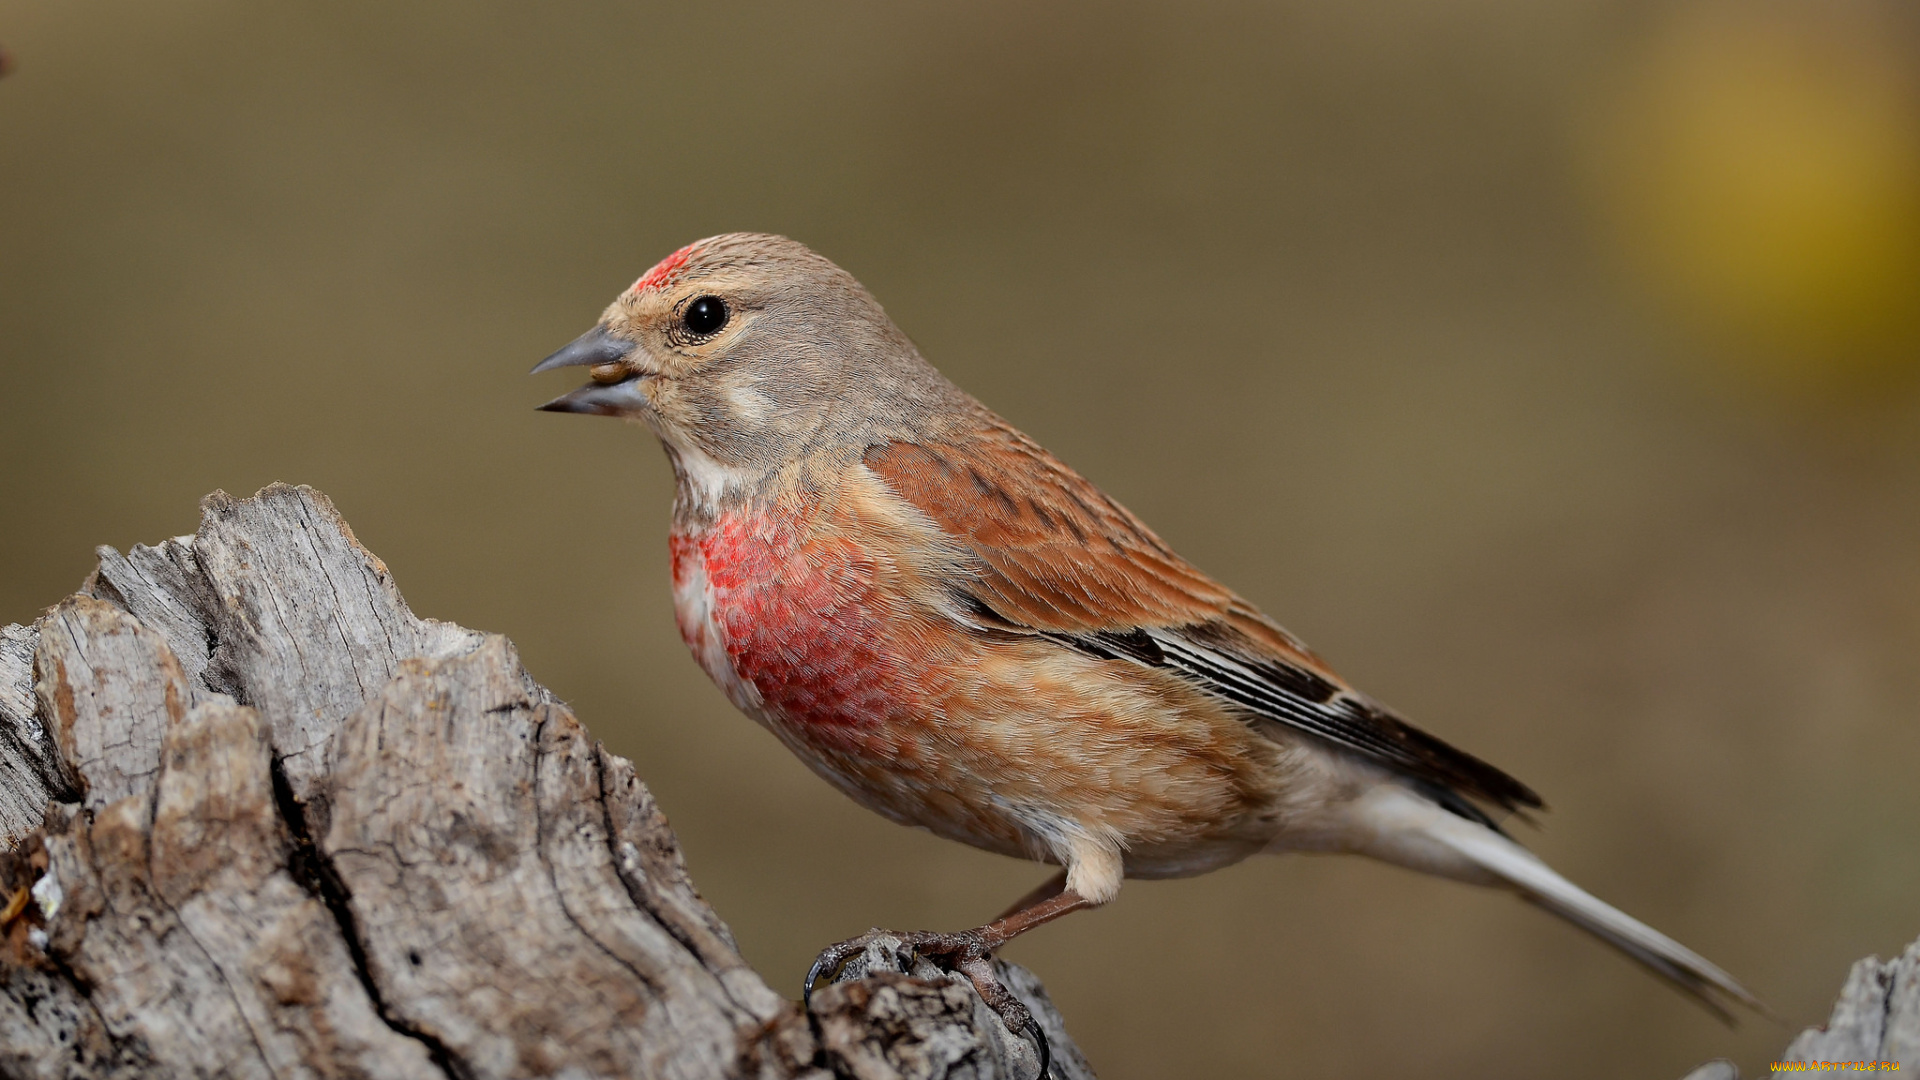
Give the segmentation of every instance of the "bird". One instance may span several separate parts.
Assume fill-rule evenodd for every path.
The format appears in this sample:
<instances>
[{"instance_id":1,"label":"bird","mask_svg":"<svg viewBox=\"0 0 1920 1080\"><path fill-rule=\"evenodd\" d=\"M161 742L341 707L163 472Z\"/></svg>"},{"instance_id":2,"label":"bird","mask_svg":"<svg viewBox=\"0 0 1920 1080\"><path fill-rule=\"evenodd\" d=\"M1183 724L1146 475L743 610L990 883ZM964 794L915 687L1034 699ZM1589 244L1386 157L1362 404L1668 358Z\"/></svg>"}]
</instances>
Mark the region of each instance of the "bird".
<instances>
[{"instance_id":1,"label":"bird","mask_svg":"<svg viewBox=\"0 0 1920 1080\"><path fill-rule=\"evenodd\" d=\"M1546 808L1539 794L1507 773L1419 729L1345 681L1300 639L1177 554L1136 516L936 370L852 274L798 242L778 235L730 232L674 250L615 298L593 327L533 369L588 366L591 382L538 408L639 421L659 439L676 478L669 551L677 629L697 662L732 702L835 788L891 820L993 852L1055 864L1060 871L997 919L966 931L891 932L915 951L964 975L1012 1028L1044 1038L1023 1004L996 978L991 957L1008 940L1066 914L1112 902L1127 878L1178 878L1214 871L1261 853L1349 853L1457 881L1508 890L1592 933L1730 1021L1732 1004L1767 1012L1754 995L1714 963L1575 886L1511 837L1503 823ZM807 992L881 931L826 948L806 977Z\"/></svg>"}]
</instances>

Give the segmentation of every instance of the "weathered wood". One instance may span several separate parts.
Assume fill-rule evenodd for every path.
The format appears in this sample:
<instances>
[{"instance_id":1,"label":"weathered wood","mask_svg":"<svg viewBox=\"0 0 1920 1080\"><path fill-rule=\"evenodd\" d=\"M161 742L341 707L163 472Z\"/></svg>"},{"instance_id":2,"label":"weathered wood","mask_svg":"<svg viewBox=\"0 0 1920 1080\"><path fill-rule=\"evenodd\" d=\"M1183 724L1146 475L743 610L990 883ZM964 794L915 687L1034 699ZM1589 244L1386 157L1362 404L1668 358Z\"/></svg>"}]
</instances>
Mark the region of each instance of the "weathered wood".
<instances>
[{"instance_id":1,"label":"weathered wood","mask_svg":"<svg viewBox=\"0 0 1920 1080\"><path fill-rule=\"evenodd\" d=\"M1778 1060L1783 1063L1808 1063L1807 1072L1885 1072L1887 1063L1897 1063L1898 1071L1907 1074L1920 1067L1920 940L1913 941L1901 956L1884 962L1872 956L1854 963L1825 1025L1806 1029L1794 1038ZM1731 1061L1717 1060L1698 1067L1682 1080L1739 1080L1741 1073ZM1837 1063L1856 1067L1840 1069L1822 1068ZM1879 1063L1880 1068L1868 1069L1864 1063Z\"/></svg>"},{"instance_id":2,"label":"weathered wood","mask_svg":"<svg viewBox=\"0 0 1920 1080\"><path fill-rule=\"evenodd\" d=\"M50 938L45 950L84 991L130 1065L150 1059L149 1072L266 1077L295 1074L322 1061L348 1074L423 1077L436 1075L424 1047L384 1024L354 975L352 959L327 908L295 880L289 867L292 844L274 801L270 747L254 710L211 702L167 728L163 764L151 791L120 799L90 816L79 812L45 837L50 866L40 881L41 906Z\"/></svg>"},{"instance_id":3,"label":"weathered wood","mask_svg":"<svg viewBox=\"0 0 1920 1080\"><path fill-rule=\"evenodd\" d=\"M491 636L473 653L436 662L410 660L375 699L345 719L326 784L334 814L328 832L315 840L336 868L362 939L369 975L400 1022L435 1036L451 1058L487 1075L548 1074L571 1062L605 1075L711 1076L713 1062L738 1060L742 1046L753 1046L764 1075L785 1075L780 1059L811 1052L789 1005L758 979L730 988L642 908L637 907L620 876L600 777L600 753L566 709L532 695L506 640Z\"/></svg>"},{"instance_id":4,"label":"weathered wood","mask_svg":"<svg viewBox=\"0 0 1920 1080\"><path fill-rule=\"evenodd\" d=\"M1033 1042L1010 1035L962 976L944 971L908 950L894 937L880 937L846 965L837 984L817 992L811 1007L829 1060L841 1073L864 1080L880 1080L897 1076L954 1080L986 1080L998 1076L1036 1076L1039 1064ZM1092 1070L1065 1030L1038 980L1022 967L999 963L999 976L1024 1000L1044 1004L1034 1015L1046 1030L1053 1055L1049 1074L1057 1080L1093 1080Z\"/></svg>"},{"instance_id":5,"label":"weathered wood","mask_svg":"<svg viewBox=\"0 0 1920 1080\"><path fill-rule=\"evenodd\" d=\"M251 499L237 500L219 491L202 502L203 522L192 548L209 588L194 593L206 605L201 613L213 641L205 680L212 689L232 691L260 709L272 724L273 742L295 796L303 798L325 764L325 747L343 717L366 701L397 673L402 662L413 657L437 658L473 650L482 636L452 624L416 618L402 599L385 564L361 546L325 496L311 489L276 486ZM546 695L528 679L530 691Z\"/></svg>"},{"instance_id":6,"label":"weathered wood","mask_svg":"<svg viewBox=\"0 0 1920 1080\"><path fill-rule=\"evenodd\" d=\"M724 924L694 891L667 823L629 762L608 753L523 669L507 640L412 615L382 563L361 547L319 492L276 485L247 500L209 496L199 533L121 555L107 548L84 588L34 625L0 633L0 896L0 1076L801 1077L1019 1078L1035 1073L1032 1045L1007 1031L965 983L911 957L872 955L818 995L811 1015L746 966ZM1091 1077L1035 979L1010 965L1004 974L1049 1030L1059 1078Z\"/></svg>"},{"instance_id":7,"label":"weathered wood","mask_svg":"<svg viewBox=\"0 0 1920 1080\"><path fill-rule=\"evenodd\" d=\"M1898 957L1884 962L1873 956L1854 963L1826 1025L1806 1030L1792 1041L1781 1060L1790 1062L1835 1061L1898 1061L1904 1071L1920 1068L1920 940L1916 940Z\"/></svg>"},{"instance_id":8,"label":"weathered wood","mask_svg":"<svg viewBox=\"0 0 1920 1080\"><path fill-rule=\"evenodd\" d=\"M154 547L136 543L125 556L109 546L95 548L98 564L80 592L112 602L161 635L189 677L198 683L206 666L211 646L204 615L208 599L200 595L206 580L199 571L192 547L195 537L177 537Z\"/></svg>"},{"instance_id":9,"label":"weathered wood","mask_svg":"<svg viewBox=\"0 0 1920 1080\"><path fill-rule=\"evenodd\" d=\"M164 640L123 609L90 596L76 595L61 603L42 619L35 662L38 715L47 720L61 759L79 787L87 810L96 810L149 788L160 764L161 746L166 727L185 716L190 696L186 674Z\"/></svg>"},{"instance_id":10,"label":"weathered wood","mask_svg":"<svg viewBox=\"0 0 1920 1080\"><path fill-rule=\"evenodd\" d=\"M72 778L65 774L50 734L39 717L34 687L33 664L40 636L38 630L13 624L0 629L0 846L12 847L37 828L51 799L71 800L75 795Z\"/></svg>"}]
</instances>

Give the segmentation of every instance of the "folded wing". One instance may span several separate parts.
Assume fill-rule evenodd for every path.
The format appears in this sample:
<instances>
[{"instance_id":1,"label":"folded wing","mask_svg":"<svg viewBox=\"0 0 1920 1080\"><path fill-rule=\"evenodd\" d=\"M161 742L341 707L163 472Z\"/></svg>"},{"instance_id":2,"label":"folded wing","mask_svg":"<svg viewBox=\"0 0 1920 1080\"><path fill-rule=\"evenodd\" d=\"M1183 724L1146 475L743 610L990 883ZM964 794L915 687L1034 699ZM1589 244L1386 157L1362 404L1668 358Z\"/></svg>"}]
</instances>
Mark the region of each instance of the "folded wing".
<instances>
[{"instance_id":1,"label":"folded wing","mask_svg":"<svg viewBox=\"0 0 1920 1080\"><path fill-rule=\"evenodd\" d=\"M971 551L978 561L950 587L957 607L984 631L1038 634L1088 654L1168 670L1249 713L1308 733L1401 772L1465 816L1487 821L1467 797L1507 810L1543 806L1535 792L1500 770L1415 728L1348 686L1306 646L1240 598L1179 557L1137 518L1025 436L993 417L974 430L936 443L890 442L869 447L864 462L891 490Z\"/></svg>"}]
</instances>

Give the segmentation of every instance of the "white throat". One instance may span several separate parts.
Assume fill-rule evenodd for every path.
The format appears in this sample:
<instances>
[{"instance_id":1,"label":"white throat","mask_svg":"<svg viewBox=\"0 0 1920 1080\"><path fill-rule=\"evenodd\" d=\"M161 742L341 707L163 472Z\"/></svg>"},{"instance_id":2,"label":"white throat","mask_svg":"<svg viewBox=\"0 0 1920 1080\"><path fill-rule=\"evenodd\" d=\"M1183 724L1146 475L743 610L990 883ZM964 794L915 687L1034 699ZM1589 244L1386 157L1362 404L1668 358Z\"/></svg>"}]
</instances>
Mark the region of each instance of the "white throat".
<instances>
[{"instance_id":1,"label":"white throat","mask_svg":"<svg viewBox=\"0 0 1920 1080\"><path fill-rule=\"evenodd\" d=\"M669 455L686 498L692 503L689 509L716 510L728 493L748 486L749 474L742 469L719 462L695 447L669 445Z\"/></svg>"}]
</instances>

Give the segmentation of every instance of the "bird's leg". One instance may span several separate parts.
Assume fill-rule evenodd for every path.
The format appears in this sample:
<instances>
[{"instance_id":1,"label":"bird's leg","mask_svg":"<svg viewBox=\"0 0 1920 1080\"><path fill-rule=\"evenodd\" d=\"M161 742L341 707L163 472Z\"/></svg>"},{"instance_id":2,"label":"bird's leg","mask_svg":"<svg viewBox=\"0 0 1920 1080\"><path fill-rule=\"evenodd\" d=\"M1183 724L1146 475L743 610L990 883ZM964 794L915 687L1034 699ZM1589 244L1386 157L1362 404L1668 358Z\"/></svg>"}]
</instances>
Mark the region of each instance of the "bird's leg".
<instances>
[{"instance_id":1,"label":"bird's leg","mask_svg":"<svg viewBox=\"0 0 1920 1080\"><path fill-rule=\"evenodd\" d=\"M1013 911L983 926L956 933L921 931L898 932L877 930L831 946L820 954L809 971L802 992L808 1002L817 980L834 972L879 937L894 937L917 954L966 976L985 1003L997 1013L1010 1030L1030 1033L1039 1049L1042 1067L1039 1075L1045 1078L1050 1052L1045 1035L1027 1007L1000 980L993 969L993 952L1017 936L1076 910L1095 905L1066 886L1064 872L1027 896Z\"/></svg>"},{"instance_id":2,"label":"bird's leg","mask_svg":"<svg viewBox=\"0 0 1920 1080\"><path fill-rule=\"evenodd\" d=\"M1066 889L1067 872L1063 869L1012 904L999 915L996 920L1005 919L1028 908L1059 895Z\"/></svg>"},{"instance_id":3,"label":"bird's leg","mask_svg":"<svg viewBox=\"0 0 1920 1080\"><path fill-rule=\"evenodd\" d=\"M1056 890L1051 889L1053 882L1049 882L1046 891L1052 894L1029 904L969 933L977 934L990 943L987 948L991 951L1032 929L1072 912L1096 905L1077 893L1064 887L1065 874L1057 879L1061 887Z\"/></svg>"},{"instance_id":4,"label":"bird's leg","mask_svg":"<svg viewBox=\"0 0 1920 1080\"><path fill-rule=\"evenodd\" d=\"M1027 902L992 922L970 930L957 932L875 930L824 949L811 967L803 989L808 999L820 978L834 972L878 938L894 937L919 955L935 960L947 960L951 968L967 975L991 1005L995 994L988 987L999 987L999 994L1007 993L990 971L991 953L1021 934L1093 903L1064 886L1064 875L1030 894L1043 899ZM977 975L969 967L977 963L987 964L984 976Z\"/></svg>"}]
</instances>

